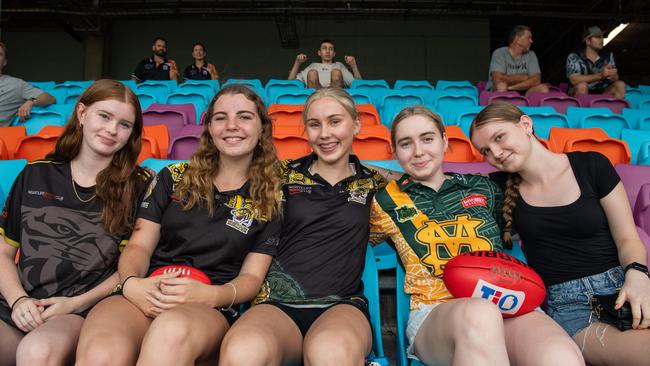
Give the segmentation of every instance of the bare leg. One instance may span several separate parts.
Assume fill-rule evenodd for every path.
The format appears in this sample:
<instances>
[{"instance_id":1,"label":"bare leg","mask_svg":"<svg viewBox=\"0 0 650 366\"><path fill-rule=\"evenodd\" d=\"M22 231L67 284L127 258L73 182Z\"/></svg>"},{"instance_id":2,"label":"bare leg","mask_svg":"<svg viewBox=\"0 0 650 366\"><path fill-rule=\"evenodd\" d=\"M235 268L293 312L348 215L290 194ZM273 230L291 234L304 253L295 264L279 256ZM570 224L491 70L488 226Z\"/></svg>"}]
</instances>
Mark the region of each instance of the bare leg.
<instances>
[{"instance_id":1,"label":"bare leg","mask_svg":"<svg viewBox=\"0 0 650 366\"><path fill-rule=\"evenodd\" d=\"M549 91L549 89L547 85L545 84L541 84L534 86L529 89L526 91L526 95L529 95L527 94L535 92L544 93L548 93Z\"/></svg>"},{"instance_id":2,"label":"bare leg","mask_svg":"<svg viewBox=\"0 0 650 366\"><path fill-rule=\"evenodd\" d=\"M78 315L68 314L52 318L39 327L28 333L19 344L16 354L16 364L29 366L34 365L63 365L73 361L80 332L84 319Z\"/></svg>"},{"instance_id":3,"label":"bare leg","mask_svg":"<svg viewBox=\"0 0 650 366\"><path fill-rule=\"evenodd\" d=\"M618 80L617 80L608 87L605 91L607 93L613 94L615 98L622 99L624 99L626 92L626 85L624 81Z\"/></svg>"},{"instance_id":4,"label":"bare leg","mask_svg":"<svg viewBox=\"0 0 650 366\"><path fill-rule=\"evenodd\" d=\"M303 349L305 366L322 365L364 365L365 356L369 354L372 344L372 336L369 322L363 313L353 305L341 304L332 307L322 314L311 326L305 337Z\"/></svg>"},{"instance_id":5,"label":"bare leg","mask_svg":"<svg viewBox=\"0 0 650 366\"><path fill-rule=\"evenodd\" d=\"M642 330L630 330L622 332L614 327L598 322L591 324L591 325L574 336L574 340L582 350L585 360L594 365L627 365L625 366L648 365L650 362L650 330L646 329Z\"/></svg>"},{"instance_id":6,"label":"bare leg","mask_svg":"<svg viewBox=\"0 0 650 366\"><path fill-rule=\"evenodd\" d=\"M221 342L229 327L228 323L224 316L218 311L205 305L195 304L186 304L164 312L152 322L142 343L138 365L175 365L216 364L218 357L218 353Z\"/></svg>"},{"instance_id":7,"label":"bare leg","mask_svg":"<svg viewBox=\"0 0 650 366\"><path fill-rule=\"evenodd\" d=\"M495 305L486 300L473 298L464 298L449 301L441 304L434 309L424 321L415 338L414 343L415 354L426 364L463 365L509 365L504 336L504 325L501 314Z\"/></svg>"},{"instance_id":8,"label":"bare leg","mask_svg":"<svg viewBox=\"0 0 650 366\"><path fill-rule=\"evenodd\" d=\"M341 71L337 69L335 69L331 71L331 80L330 87L335 87L342 88L344 83L343 76Z\"/></svg>"},{"instance_id":9,"label":"bare leg","mask_svg":"<svg viewBox=\"0 0 650 366\"><path fill-rule=\"evenodd\" d=\"M100 302L92 309L84 323L81 333L77 353L77 365L107 366L120 365L135 365L142 340L152 320L144 315L138 308L122 296L111 296Z\"/></svg>"},{"instance_id":10,"label":"bare leg","mask_svg":"<svg viewBox=\"0 0 650 366\"><path fill-rule=\"evenodd\" d=\"M2 321L0 321L0 339L3 341L0 341L0 366L11 365L16 365L16 351L20 342L24 336L22 332Z\"/></svg>"},{"instance_id":11,"label":"bare leg","mask_svg":"<svg viewBox=\"0 0 650 366\"><path fill-rule=\"evenodd\" d=\"M568 334L556 323L549 317L543 313L535 311L515 318L504 319L504 325L506 345L511 364L516 365L535 366L552 365L575 366L584 366L584 360L579 349Z\"/></svg>"},{"instance_id":12,"label":"bare leg","mask_svg":"<svg viewBox=\"0 0 650 366\"><path fill-rule=\"evenodd\" d=\"M588 84L583 82L574 85L571 91L571 95L574 96L576 96L580 94L588 94Z\"/></svg>"},{"instance_id":13,"label":"bare leg","mask_svg":"<svg viewBox=\"0 0 650 366\"><path fill-rule=\"evenodd\" d=\"M292 363L299 363L302 356L302 336L296 324L283 312L275 306L262 304L254 306L235 322L224 338L221 347L219 361L219 366L242 365L278 365Z\"/></svg>"},{"instance_id":14,"label":"bare leg","mask_svg":"<svg viewBox=\"0 0 650 366\"><path fill-rule=\"evenodd\" d=\"M307 86L310 88L318 89L322 88L322 86L320 82L318 72L315 70L310 70L307 75Z\"/></svg>"}]
</instances>

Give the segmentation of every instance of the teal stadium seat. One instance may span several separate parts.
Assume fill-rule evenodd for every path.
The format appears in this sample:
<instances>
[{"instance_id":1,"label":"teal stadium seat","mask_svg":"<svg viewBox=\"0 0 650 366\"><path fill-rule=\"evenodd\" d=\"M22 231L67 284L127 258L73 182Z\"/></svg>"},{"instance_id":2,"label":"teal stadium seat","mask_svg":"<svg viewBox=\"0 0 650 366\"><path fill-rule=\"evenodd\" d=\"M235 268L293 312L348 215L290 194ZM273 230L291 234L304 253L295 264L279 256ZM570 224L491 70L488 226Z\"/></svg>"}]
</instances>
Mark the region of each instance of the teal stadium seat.
<instances>
[{"instance_id":1,"label":"teal stadium seat","mask_svg":"<svg viewBox=\"0 0 650 366\"><path fill-rule=\"evenodd\" d=\"M464 95L477 98L479 97L478 89L474 86L467 80L454 81L444 80L439 80L436 84L436 90L440 93L444 94L459 95Z\"/></svg>"},{"instance_id":2,"label":"teal stadium seat","mask_svg":"<svg viewBox=\"0 0 650 366\"><path fill-rule=\"evenodd\" d=\"M204 95L200 93L192 92L186 92L178 90L167 96L166 100L166 104L193 104L195 108L196 115L200 116L201 112L205 111L209 103L208 98ZM198 124L201 122L197 120L196 123Z\"/></svg>"},{"instance_id":3,"label":"teal stadium seat","mask_svg":"<svg viewBox=\"0 0 650 366\"><path fill-rule=\"evenodd\" d=\"M0 160L0 172L3 172L0 175L0 190L4 191L5 198L9 193L14 182L17 177L27 164L27 160L21 159L15 160ZM4 205L4 199L1 206L2 208Z\"/></svg>"},{"instance_id":4,"label":"teal stadium seat","mask_svg":"<svg viewBox=\"0 0 650 366\"><path fill-rule=\"evenodd\" d=\"M392 90L390 88L385 80L353 80L349 92L357 92L365 94L371 98L372 102L375 106L381 106L381 102L384 96Z\"/></svg>"},{"instance_id":5,"label":"teal stadium seat","mask_svg":"<svg viewBox=\"0 0 650 366\"><path fill-rule=\"evenodd\" d=\"M31 113L30 118L20 123L17 116L16 119L12 125L21 125L25 127L27 135L37 134L44 126L64 126L66 122L66 117L62 113L52 110L41 109L37 110L32 110Z\"/></svg>"},{"instance_id":6,"label":"teal stadium seat","mask_svg":"<svg viewBox=\"0 0 650 366\"><path fill-rule=\"evenodd\" d=\"M186 79L183 83L178 86L178 87L182 87L182 85L209 85L212 89L213 93L217 93L220 89L220 84L219 80L200 80Z\"/></svg>"},{"instance_id":7,"label":"teal stadium seat","mask_svg":"<svg viewBox=\"0 0 650 366\"><path fill-rule=\"evenodd\" d=\"M283 91L274 98L276 98L273 102L273 104L304 104L310 95L314 93L315 89L311 88L305 88L303 89L299 89L287 90Z\"/></svg>"},{"instance_id":8,"label":"teal stadium seat","mask_svg":"<svg viewBox=\"0 0 650 366\"><path fill-rule=\"evenodd\" d=\"M570 124L574 128L588 128L597 127L602 129L606 132L608 136L616 139L620 139L622 129L631 127L627 120L623 115L615 114L607 108L590 108L568 107L566 114Z\"/></svg>"},{"instance_id":9,"label":"teal stadium seat","mask_svg":"<svg viewBox=\"0 0 650 366\"><path fill-rule=\"evenodd\" d=\"M141 162L140 166L149 168L154 171L158 173L164 168L168 166L169 165L184 161L185 160L176 160L162 159L148 158Z\"/></svg>"},{"instance_id":10,"label":"teal stadium seat","mask_svg":"<svg viewBox=\"0 0 650 366\"><path fill-rule=\"evenodd\" d=\"M56 84L54 81L42 81L38 82L34 81L28 81L29 84L35 87L45 91L49 91L49 90L53 89Z\"/></svg>"},{"instance_id":11,"label":"teal stadium seat","mask_svg":"<svg viewBox=\"0 0 650 366\"><path fill-rule=\"evenodd\" d=\"M650 130L650 110L646 110L632 109L627 108L622 111L623 116L626 117L631 127L635 129L646 130Z\"/></svg>"},{"instance_id":12,"label":"teal stadium seat","mask_svg":"<svg viewBox=\"0 0 650 366\"><path fill-rule=\"evenodd\" d=\"M442 94L439 93L435 98L434 103L435 109L441 113L441 117L445 120L449 118L449 113L452 109L456 109L467 110L472 108L478 106L478 102L477 98L473 96L463 95ZM449 124L453 122L446 122Z\"/></svg>"},{"instance_id":13,"label":"teal stadium seat","mask_svg":"<svg viewBox=\"0 0 650 366\"><path fill-rule=\"evenodd\" d=\"M485 106L481 106L465 107L461 106L459 107L454 107L450 108L447 112L447 118L442 121L445 122L445 125L456 125L460 127L463 131L466 136L469 136L469 131L471 124L476 116Z\"/></svg>"},{"instance_id":14,"label":"teal stadium seat","mask_svg":"<svg viewBox=\"0 0 650 366\"><path fill-rule=\"evenodd\" d=\"M290 92L296 90L304 90L305 88L304 84L299 80L290 80L276 79L272 79L267 82L265 87L266 99L271 104L275 103L277 96L286 92Z\"/></svg>"},{"instance_id":15,"label":"teal stadium seat","mask_svg":"<svg viewBox=\"0 0 650 366\"><path fill-rule=\"evenodd\" d=\"M182 83L184 84L180 84L176 90L176 92L190 93L194 93L201 94L205 96L209 103L215 95L215 92L213 86L208 84L186 83Z\"/></svg>"},{"instance_id":16,"label":"teal stadium seat","mask_svg":"<svg viewBox=\"0 0 650 366\"><path fill-rule=\"evenodd\" d=\"M631 164L640 164L639 159L641 155L643 145L650 142L650 130L623 129L621 135L621 139L626 142L630 151L631 157Z\"/></svg>"},{"instance_id":17,"label":"teal stadium seat","mask_svg":"<svg viewBox=\"0 0 650 366\"><path fill-rule=\"evenodd\" d=\"M366 249L364 270L362 274L362 278L365 296L368 300L368 306L370 315L373 344L370 355L367 357L369 361L373 361L383 366L388 366L389 362L384 353L381 332L380 307L379 296L379 283L375 257L369 245Z\"/></svg>"},{"instance_id":18,"label":"teal stadium seat","mask_svg":"<svg viewBox=\"0 0 650 366\"><path fill-rule=\"evenodd\" d=\"M550 128L553 127L569 128L568 118L563 114L556 112L551 106L540 106L538 107L519 107L522 111L532 118L533 122L534 131L537 137L542 138L547 140L549 136Z\"/></svg>"},{"instance_id":19,"label":"teal stadium seat","mask_svg":"<svg viewBox=\"0 0 650 366\"><path fill-rule=\"evenodd\" d=\"M398 91L391 91L385 94L381 102L380 115L382 124L390 128L393 119L403 108L415 105L423 105L424 102L420 96Z\"/></svg>"}]
</instances>

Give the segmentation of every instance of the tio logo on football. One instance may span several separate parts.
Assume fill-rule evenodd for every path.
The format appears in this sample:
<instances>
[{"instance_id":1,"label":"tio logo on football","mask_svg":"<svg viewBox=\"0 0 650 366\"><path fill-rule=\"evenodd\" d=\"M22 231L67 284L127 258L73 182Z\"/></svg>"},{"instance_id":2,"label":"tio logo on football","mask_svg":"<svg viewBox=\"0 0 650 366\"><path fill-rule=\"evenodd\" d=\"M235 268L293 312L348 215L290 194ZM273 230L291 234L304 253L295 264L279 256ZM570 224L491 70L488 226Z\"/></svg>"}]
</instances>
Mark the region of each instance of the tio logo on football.
<instances>
[{"instance_id":1,"label":"tio logo on football","mask_svg":"<svg viewBox=\"0 0 650 366\"><path fill-rule=\"evenodd\" d=\"M516 314L523 304L525 299L525 293L521 291L516 291L500 287L480 279L479 279L473 292L472 297L487 299L497 305L501 312L505 314Z\"/></svg>"}]
</instances>

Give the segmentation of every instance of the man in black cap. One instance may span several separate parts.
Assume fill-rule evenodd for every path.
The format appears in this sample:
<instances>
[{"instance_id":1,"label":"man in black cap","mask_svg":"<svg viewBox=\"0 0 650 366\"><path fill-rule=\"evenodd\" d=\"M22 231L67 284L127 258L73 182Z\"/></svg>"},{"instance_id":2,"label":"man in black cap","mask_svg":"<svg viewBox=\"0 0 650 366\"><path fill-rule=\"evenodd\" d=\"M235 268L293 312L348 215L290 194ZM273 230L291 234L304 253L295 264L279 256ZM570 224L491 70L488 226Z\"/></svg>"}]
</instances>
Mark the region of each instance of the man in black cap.
<instances>
[{"instance_id":1,"label":"man in black cap","mask_svg":"<svg viewBox=\"0 0 650 366\"><path fill-rule=\"evenodd\" d=\"M602 94L604 93L613 94L615 98L623 99L626 91L626 85L619 78L613 55L611 52L603 52L603 31L597 26L591 26L583 34L583 46L579 52L572 53L567 57L566 64L566 74L572 86L571 95L584 94Z\"/></svg>"}]
</instances>

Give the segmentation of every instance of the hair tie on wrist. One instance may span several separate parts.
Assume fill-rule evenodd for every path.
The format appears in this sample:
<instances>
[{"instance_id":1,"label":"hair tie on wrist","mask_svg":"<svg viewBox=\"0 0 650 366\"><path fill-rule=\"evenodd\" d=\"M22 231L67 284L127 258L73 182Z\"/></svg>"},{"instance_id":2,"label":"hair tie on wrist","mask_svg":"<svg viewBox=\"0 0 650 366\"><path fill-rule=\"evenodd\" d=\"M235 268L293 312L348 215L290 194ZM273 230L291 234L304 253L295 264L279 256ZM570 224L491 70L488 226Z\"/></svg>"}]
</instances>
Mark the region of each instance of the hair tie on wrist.
<instances>
[{"instance_id":1,"label":"hair tie on wrist","mask_svg":"<svg viewBox=\"0 0 650 366\"><path fill-rule=\"evenodd\" d=\"M27 295L23 295L23 296L18 297L12 304L10 307L11 310L13 311L15 305L22 299L26 298L30 298L31 297Z\"/></svg>"}]
</instances>

